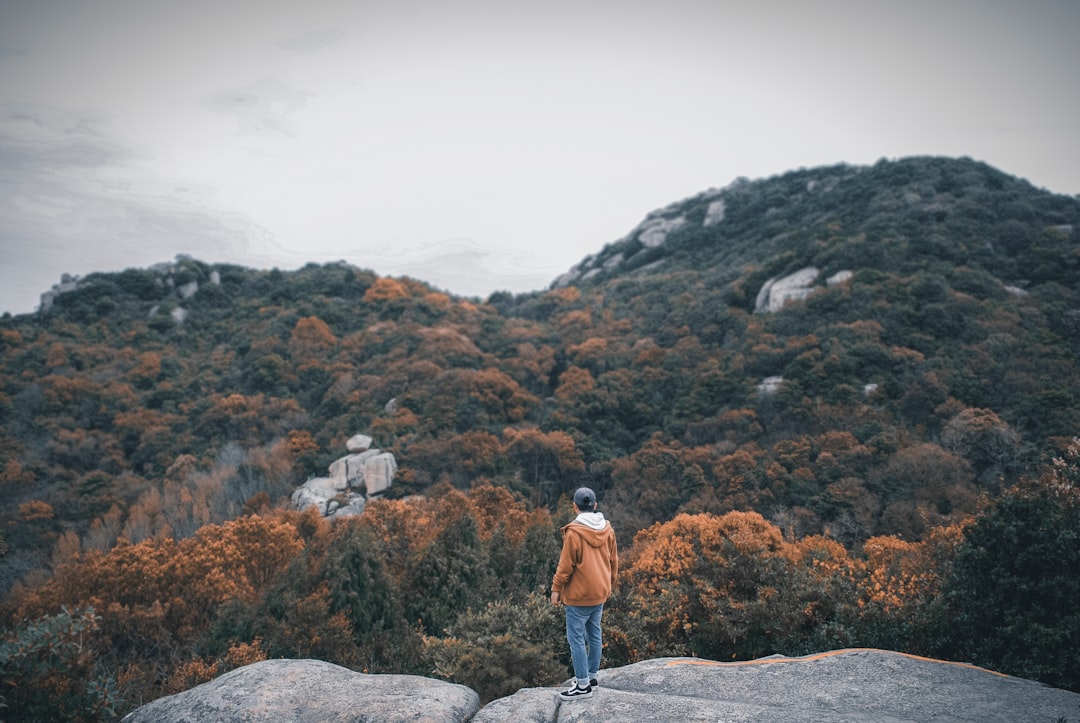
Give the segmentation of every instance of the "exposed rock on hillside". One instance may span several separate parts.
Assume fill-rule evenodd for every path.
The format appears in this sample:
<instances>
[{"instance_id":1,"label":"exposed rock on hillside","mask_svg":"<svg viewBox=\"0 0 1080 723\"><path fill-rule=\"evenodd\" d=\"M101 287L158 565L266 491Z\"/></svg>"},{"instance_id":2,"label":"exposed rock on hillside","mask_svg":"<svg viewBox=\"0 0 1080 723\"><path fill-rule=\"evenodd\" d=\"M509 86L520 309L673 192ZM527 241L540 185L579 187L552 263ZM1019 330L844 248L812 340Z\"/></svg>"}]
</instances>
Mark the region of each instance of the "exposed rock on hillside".
<instances>
[{"instance_id":1,"label":"exposed rock on hillside","mask_svg":"<svg viewBox=\"0 0 1080 723\"><path fill-rule=\"evenodd\" d=\"M373 440L365 435L356 435L348 440L346 447L350 454L335 461L329 467L329 477L311 478L292 494L292 503L295 509L302 510L315 506L324 517L342 517L358 515L363 511L367 498L380 494L390 487L397 469L397 463L393 454L370 448Z\"/></svg>"},{"instance_id":2,"label":"exposed rock on hillside","mask_svg":"<svg viewBox=\"0 0 1080 723\"><path fill-rule=\"evenodd\" d=\"M817 281L820 275L819 269L812 267L807 267L785 277L769 279L761 288L756 298L755 311L760 312L779 312L788 301L806 298L818 288ZM850 279L853 275L851 271L842 270L829 277L826 281L826 286L836 286Z\"/></svg>"},{"instance_id":3,"label":"exposed rock on hillside","mask_svg":"<svg viewBox=\"0 0 1080 723\"><path fill-rule=\"evenodd\" d=\"M817 267L825 279L850 268L894 272L925 250L940 256L956 267L970 266L996 278L999 283L1022 289L1033 274L1044 278L1055 252L1046 253L1046 265L1033 251L1032 243L1050 249L1075 235L1075 199L1053 198L978 161L924 157L890 161L883 159L872 166L839 165L794 171L761 180L737 179L725 188L711 189L653 211L626 235L579 262L552 283L552 288L597 284L621 278L641 279L684 274L716 285L734 282L747 268L766 268L772 274L787 274L798 268Z\"/></svg>"},{"instance_id":4,"label":"exposed rock on hillside","mask_svg":"<svg viewBox=\"0 0 1080 723\"><path fill-rule=\"evenodd\" d=\"M359 674L318 660L266 661L240 668L188 691L149 703L126 717L123 723L290 721L330 721L347 720L548 723L579 721L677 720L682 721L964 721L995 722L1072 720L1080 710L1080 695L960 663L949 663L881 650L851 649L794 658L774 656L747 662L723 663L693 658L661 658L600 672L600 685L591 699L562 703L555 688L524 689L479 709L477 693L465 687L416 676Z\"/></svg>"},{"instance_id":5,"label":"exposed rock on hillside","mask_svg":"<svg viewBox=\"0 0 1080 723\"><path fill-rule=\"evenodd\" d=\"M178 281L184 271L183 265L194 261L188 254L178 254L174 262L164 262L152 265L144 272L153 276L155 285L159 288L161 299L185 301L192 299L200 289L198 280ZM41 294L39 312L48 312L60 296L93 285L95 281L70 274L64 272L59 283L53 285L51 289ZM172 319L179 325L187 318L187 311L178 307L171 312ZM214 269L209 275L210 285L220 285L221 281L220 273ZM150 313L151 318L157 315L160 305L155 305Z\"/></svg>"},{"instance_id":6,"label":"exposed rock on hillside","mask_svg":"<svg viewBox=\"0 0 1080 723\"><path fill-rule=\"evenodd\" d=\"M479 707L478 695L467 687L417 676L361 674L320 660L267 660L239 668L182 693L158 699L137 709L123 719L124 723L206 723L210 721L244 723L259 721L327 723L338 721L428 721L440 723L469 720Z\"/></svg>"}]
</instances>

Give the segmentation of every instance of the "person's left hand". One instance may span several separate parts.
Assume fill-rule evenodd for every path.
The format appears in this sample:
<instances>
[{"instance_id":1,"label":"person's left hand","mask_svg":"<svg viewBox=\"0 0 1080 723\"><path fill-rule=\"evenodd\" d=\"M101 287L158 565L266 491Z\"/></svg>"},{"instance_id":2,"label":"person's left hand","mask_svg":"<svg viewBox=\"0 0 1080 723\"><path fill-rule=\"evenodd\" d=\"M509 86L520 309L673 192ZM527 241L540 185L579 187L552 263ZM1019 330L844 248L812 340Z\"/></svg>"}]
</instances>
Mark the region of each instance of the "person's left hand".
<instances>
[{"instance_id":1,"label":"person's left hand","mask_svg":"<svg viewBox=\"0 0 1080 723\"><path fill-rule=\"evenodd\" d=\"M551 596L551 605L559 605L561 602L561 597L560 593L556 591L552 591Z\"/></svg>"}]
</instances>

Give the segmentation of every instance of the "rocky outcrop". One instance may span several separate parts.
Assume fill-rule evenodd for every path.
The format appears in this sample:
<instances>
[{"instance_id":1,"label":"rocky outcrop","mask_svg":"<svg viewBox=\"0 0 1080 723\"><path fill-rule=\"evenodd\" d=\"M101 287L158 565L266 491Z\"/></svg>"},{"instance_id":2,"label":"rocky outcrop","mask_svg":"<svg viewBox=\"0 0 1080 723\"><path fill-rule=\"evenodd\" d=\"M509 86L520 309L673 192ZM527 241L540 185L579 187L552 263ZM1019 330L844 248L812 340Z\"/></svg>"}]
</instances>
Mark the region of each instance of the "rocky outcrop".
<instances>
[{"instance_id":1,"label":"rocky outcrop","mask_svg":"<svg viewBox=\"0 0 1080 723\"><path fill-rule=\"evenodd\" d=\"M820 287L817 283L821 271L814 267L806 267L787 276L770 278L761 288L756 298L755 312L778 312L790 301L804 299ZM826 279L826 286L836 286L849 280L854 273L847 269L836 273Z\"/></svg>"},{"instance_id":2,"label":"rocky outcrop","mask_svg":"<svg viewBox=\"0 0 1080 723\"><path fill-rule=\"evenodd\" d=\"M723 221L726 211L726 201L722 198L710 202L706 210L706 214L703 223L703 227L708 227L719 223Z\"/></svg>"},{"instance_id":3,"label":"rocky outcrop","mask_svg":"<svg viewBox=\"0 0 1080 723\"><path fill-rule=\"evenodd\" d=\"M783 383L784 379L782 376L772 376L764 378L757 386L756 389L759 396L769 396L776 393L777 391Z\"/></svg>"},{"instance_id":4,"label":"rocky outcrop","mask_svg":"<svg viewBox=\"0 0 1080 723\"><path fill-rule=\"evenodd\" d=\"M200 288L198 281L194 280L179 284L176 279L184 264L195 260L188 254L178 254L173 262L163 262L151 265L146 270L156 275L156 282L161 291L162 299L166 299L175 293L181 301L188 301L197 294ZM52 308L57 298L64 294L80 289L92 282L64 272L59 284L54 284L50 290L41 294L39 312L45 312ZM176 324L182 324L188 315L188 311L177 308L170 313ZM216 270L212 270L209 275L209 282L213 285L220 285L221 281L220 273ZM150 311L149 318L155 318L161 306L156 305Z\"/></svg>"},{"instance_id":5,"label":"rocky outcrop","mask_svg":"<svg viewBox=\"0 0 1080 723\"><path fill-rule=\"evenodd\" d=\"M197 281L191 281L178 287L177 290L182 300L187 300L193 297L199 291L199 285Z\"/></svg>"},{"instance_id":6,"label":"rocky outcrop","mask_svg":"<svg viewBox=\"0 0 1080 723\"><path fill-rule=\"evenodd\" d=\"M265 661L241 668L183 693L148 703L125 718L123 723L290 721L424 721L488 723L541 723L658 721L895 722L903 721L998 722L1072 720L1080 707L1080 695L961 663L952 663L882 650L848 649L794 658L775 656L745 662L718 662L694 658L660 658L600 671L599 686L590 699L561 703L557 688L529 688L478 709L478 695L469 688L415 676L362 674L320 661Z\"/></svg>"},{"instance_id":7,"label":"rocky outcrop","mask_svg":"<svg viewBox=\"0 0 1080 723\"><path fill-rule=\"evenodd\" d=\"M391 485L397 469L396 457L391 453L371 448L372 438L365 435L354 435L345 445L350 454L333 462L329 467L329 476L309 479L292 494L293 508L300 510L315 506L324 517L347 517L361 514L368 498L385 492Z\"/></svg>"},{"instance_id":8,"label":"rocky outcrop","mask_svg":"<svg viewBox=\"0 0 1080 723\"><path fill-rule=\"evenodd\" d=\"M679 203L651 212L644 220L615 245L636 241L642 248L656 248L664 245L671 234L689 225L686 215L678 212ZM601 256L591 255L586 257L567 272L559 276L552 284L552 288L559 288L590 279L604 271L614 270L625 261L626 255L620 251ZM722 199L715 202L709 207L704 225L708 226L721 222L724 214L724 203Z\"/></svg>"},{"instance_id":9,"label":"rocky outcrop","mask_svg":"<svg viewBox=\"0 0 1080 723\"><path fill-rule=\"evenodd\" d=\"M51 289L41 294L39 310L43 312L49 310L53 305L57 297L65 293L76 290L78 286L79 277L64 273L62 275L60 283L53 285Z\"/></svg>"},{"instance_id":10,"label":"rocky outcrop","mask_svg":"<svg viewBox=\"0 0 1080 723\"><path fill-rule=\"evenodd\" d=\"M608 722L645 720L810 722L928 721L1012 722L1022 720L1058 720L1075 716L1080 695L963 664L949 663L880 650L855 649L794 658L774 656L753 661L726 663L690 658L656 659L600 672L600 686L591 699L559 704L552 689L520 691L511 697L492 702L473 717L473 723L501 721L569 722L576 721Z\"/></svg>"},{"instance_id":11,"label":"rocky outcrop","mask_svg":"<svg viewBox=\"0 0 1080 723\"><path fill-rule=\"evenodd\" d=\"M347 441L346 446L347 451L351 453L358 453L370 450L373 440L370 436L358 434L353 436Z\"/></svg>"},{"instance_id":12,"label":"rocky outcrop","mask_svg":"<svg viewBox=\"0 0 1080 723\"><path fill-rule=\"evenodd\" d=\"M654 248L663 244L670 233L685 225L686 221L685 217L679 216L674 218L650 218L641 224L631 235L636 235L639 242L647 248Z\"/></svg>"},{"instance_id":13,"label":"rocky outcrop","mask_svg":"<svg viewBox=\"0 0 1080 723\"><path fill-rule=\"evenodd\" d=\"M338 459L329 466L330 477L338 481L343 485L338 489L347 489L351 488L361 490L369 496L381 493L390 487L397 467L394 455L377 449L370 449L358 454L354 454Z\"/></svg>"},{"instance_id":14,"label":"rocky outcrop","mask_svg":"<svg viewBox=\"0 0 1080 723\"><path fill-rule=\"evenodd\" d=\"M364 721L410 721L438 723L469 720L479 707L479 696L467 687L418 676L362 674L320 660L267 660L239 668L182 693L158 699L137 709L123 719L123 723L244 723L267 722L324 723Z\"/></svg>"}]
</instances>

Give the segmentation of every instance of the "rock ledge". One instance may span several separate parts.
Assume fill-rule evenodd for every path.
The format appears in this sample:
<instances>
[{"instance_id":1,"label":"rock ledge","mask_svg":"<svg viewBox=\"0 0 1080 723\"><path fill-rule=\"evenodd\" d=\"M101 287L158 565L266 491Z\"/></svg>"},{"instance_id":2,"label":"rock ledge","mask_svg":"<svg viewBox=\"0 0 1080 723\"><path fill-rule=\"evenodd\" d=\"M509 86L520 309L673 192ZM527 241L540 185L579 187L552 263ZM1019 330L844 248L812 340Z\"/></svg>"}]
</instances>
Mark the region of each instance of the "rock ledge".
<instances>
[{"instance_id":1,"label":"rock ledge","mask_svg":"<svg viewBox=\"0 0 1080 723\"><path fill-rule=\"evenodd\" d=\"M847 649L794 658L773 656L751 661L725 663L693 658L660 658L600 671L598 687L591 699L562 703L557 688L529 688L479 708L478 694L466 687L417 676L360 674L322 661L265 661L240 668L186 692L148 703L125 718L123 723L297 721L406 721L540 723L655 721L736 721L872 723L923 721L999 723L1074 720L1080 715L1080 695L969 665L874 649Z\"/></svg>"}]
</instances>

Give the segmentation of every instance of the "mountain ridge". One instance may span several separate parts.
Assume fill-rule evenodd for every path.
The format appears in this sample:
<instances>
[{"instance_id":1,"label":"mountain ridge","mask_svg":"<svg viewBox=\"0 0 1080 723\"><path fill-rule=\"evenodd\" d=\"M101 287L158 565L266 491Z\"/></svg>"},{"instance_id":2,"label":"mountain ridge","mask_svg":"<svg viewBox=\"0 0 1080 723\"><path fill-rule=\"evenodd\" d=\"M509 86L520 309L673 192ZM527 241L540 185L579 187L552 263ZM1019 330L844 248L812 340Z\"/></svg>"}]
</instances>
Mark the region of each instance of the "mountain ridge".
<instances>
[{"instance_id":1,"label":"mountain ridge","mask_svg":"<svg viewBox=\"0 0 1080 723\"><path fill-rule=\"evenodd\" d=\"M718 238L733 247L731 261L722 253L704 268L728 267L729 276L744 261L748 227L763 224L778 231L769 238L765 253L793 252L781 244L805 246L805 239L815 235L836 236L846 221L855 228L842 230L859 235L887 222L888 213L905 204L926 217L937 216L929 236L948 230L945 216L974 212L970 204L990 205L1040 200L1045 208L1036 210L1055 215L1048 219L1048 228L1069 236L1080 221L1076 211L1077 197L1053 193L967 157L916 156L893 160L882 159L870 167L843 163L789 171L757 179L739 177L726 186L706 190L654 210L623 237L586 256L566 272L553 279L547 290L612 278L621 274L649 272L689 257L691 263L701 258L692 252L705 245L715 252ZM79 278L67 275L42 295L41 311L47 310L55 296L75 289L81 280L124 273L95 272ZM805 216L806 200L815 195L831 198L825 208L792 228L784 228L785 216ZM796 270L792 265L821 266L825 274L837 269L835 253L814 260L803 247L801 261L788 260L788 272ZM854 180L874 183L877 176L888 176L886 192L870 194L851 187ZM869 221L850 212L860 206L878 211ZM180 254L175 261L154 264L146 270L163 270L191 256ZM340 260L327 265L377 273ZM946 247L930 243L920 251L942 252ZM1003 246L1014 253L1020 241L1014 239ZM950 189L965 189L961 198L950 198ZM525 297L544 293L540 290L518 294ZM497 291L488 296L505 296L508 292ZM1017 278L1018 284L1030 283L1028 279ZM239 269L234 263L220 266ZM956 261L956 247L949 250ZM901 234L900 244L910 240ZM257 274L270 271L249 269Z\"/></svg>"},{"instance_id":2,"label":"mountain ridge","mask_svg":"<svg viewBox=\"0 0 1080 723\"><path fill-rule=\"evenodd\" d=\"M838 270L836 254L826 249L806 249L807 240L816 236L835 237L841 231L851 235L874 233L898 211L920 214L931 224L923 234L931 237L956 229L956 221L979 210L970 205L993 206L1039 198L1051 213L1060 214L1047 225L1068 226L1076 223L1076 199L1041 190L978 161L927 156L890 161L883 159L873 166L836 165L788 172L753 181L740 177L724 188L708 190L653 211L626 236L583 260L555 282L555 286L586 281L623 271L656 270L681 256L697 259L692 252L701 245L731 245L735 262L720 254L707 269L725 265L738 267L740 247L752 230L756 238L766 237L771 253L794 247L803 257L790 263L821 267L825 274ZM972 250L961 242L960 248L928 245L923 251L949 252L955 262L960 254L970 255ZM900 243L910 242L911 231L900 230L895 240ZM1005 256L1015 255L1017 239L1005 245ZM876 192L866 192L878 179L884 180ZM808 199L817 210L808 214ZM801 220L795 225L786 222L795 216ZM753 228L764 224L765 233Z\"/></svg>"}]
</instances>

